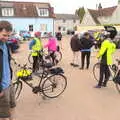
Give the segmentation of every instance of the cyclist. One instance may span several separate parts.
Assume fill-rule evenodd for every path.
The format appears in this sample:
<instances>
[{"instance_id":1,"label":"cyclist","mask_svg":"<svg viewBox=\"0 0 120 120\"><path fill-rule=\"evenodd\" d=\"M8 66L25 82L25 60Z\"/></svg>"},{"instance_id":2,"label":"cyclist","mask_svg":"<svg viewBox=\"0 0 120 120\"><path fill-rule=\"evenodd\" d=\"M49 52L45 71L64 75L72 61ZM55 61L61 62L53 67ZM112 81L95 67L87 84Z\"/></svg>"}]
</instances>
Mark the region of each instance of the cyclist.
<instances>
[{"instance_id":1,"label":"cyclist","mask_svg":"<svg viewBox=\"0 0 120 120\"><path fill-rule=\"evenodd\" d=\"M62 38L62 34L60 30L60 28L57 33L56 31L56 37L60 47L62 50L62 40L61 42Z\"/></svg>"},{"instance_id":2,"label":"cyclist","mask_svg":"<svg viewBox=\"0 0 120 120\"><path fill-rule=\"evenodd\" d=\"M40 36L41 38L41 33L39 32L35 32L34 35L35 36L32 41L31 41L29 45L29 49L32 50L33 64L33 71L34 73L37 67L38 56L39 56L38 52L44 49L43 48L42 42Z\"/></svg>"},{"instance_id":3,"label":"cyclist","mask_svg":"<svg viewBox=\"0 0 120 120\"><path fill-rule=\"evenodd\" d=\"M112 63L112 54L115 52L116 46L113 42L113 40L117 33L116 29L111 27L111 30L109 30L106 28L105 27L106 32L104 41L102 42L100 50L98 55L97 58L101 58L100 65L100 76L98 84L94 87L97 88L101 88L101 86L106 87L107 83L107 80L108 82L110 76L109 65L113 64Z\"/></svg>"},{"instance_id":4,"label":"cyclist","mask_svg":"<svg viewBox=\"0 0 120 120\"><path fill-rule=\"evenodd\" d=\"M48 43L43 47L48 48L48 51L52 59L53 63L55 63L59 61L55 61L55 53L57 50L57 41L55 37L53 37L51 32L49 33L48 34L48 38L49 36Z\"/></svg>"}]
</instances>

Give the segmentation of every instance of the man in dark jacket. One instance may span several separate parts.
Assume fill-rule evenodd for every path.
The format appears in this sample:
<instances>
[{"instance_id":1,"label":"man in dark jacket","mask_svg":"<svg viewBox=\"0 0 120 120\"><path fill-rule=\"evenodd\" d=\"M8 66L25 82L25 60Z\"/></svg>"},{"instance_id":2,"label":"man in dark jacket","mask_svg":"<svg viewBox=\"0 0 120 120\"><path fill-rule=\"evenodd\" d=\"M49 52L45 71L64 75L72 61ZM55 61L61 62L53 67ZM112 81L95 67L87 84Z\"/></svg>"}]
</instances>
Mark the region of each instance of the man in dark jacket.
<instances>
[{"instance_id":1,"label":"man in dark jacket","mask_svg":"<svg viewBox=\"0 0 120 120\"><path fill-rule=\"evenodd\" d=\"M78 64L79 60L78 59L80 52L79 53L80 48L78 35L77 32L71 39L70 43L71 49L73 52L73 59L71 65L75 67L80 66Z\"/></svg>"},{"instance_id":2,"label":"man in dark jacket","mask_svg":"<svg viewBox=\"0 0 120 120\"><path fill-rule=\"evenodd\" d=\"M81 60L82 64L80 69L84 69L85 56L86 57L86 61L87 65L86 63L86 69L90 68L89 67L90 61L91 47L93 46L93 40L91 40L90 35L88 32L85 32L83 36L80 40L81 50Z\"/></svg>"},{"instance_id":3,"label":"man in dark jacket","mask_svg":"<svg viewBox=\"0 0 120 120\"><path fill-rule=\"evenodd\" d=\"M12 119L14 110L13 108L17 105L15 105L15 98L14 94L13 90L14 91L11 83L12 77L12 71L10 65L10 61L11 57L9 51L9 50L6 43L12 31L12 25L7 21L0 21L0 120L14 120Z\"/></svg>"}]
</instances>

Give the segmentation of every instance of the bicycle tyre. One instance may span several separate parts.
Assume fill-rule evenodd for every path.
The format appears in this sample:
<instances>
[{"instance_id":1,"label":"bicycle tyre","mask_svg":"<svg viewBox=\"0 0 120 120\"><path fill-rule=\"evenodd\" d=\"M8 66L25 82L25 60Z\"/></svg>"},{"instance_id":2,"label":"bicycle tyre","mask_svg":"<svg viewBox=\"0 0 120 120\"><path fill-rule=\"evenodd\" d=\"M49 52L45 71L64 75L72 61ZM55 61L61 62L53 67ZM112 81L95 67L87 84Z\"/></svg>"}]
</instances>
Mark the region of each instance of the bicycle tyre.
<instances>
[{"instance_id":1,"label":"bicycle tyre","mask_svg":"<svg viewBox=\"0 0 120 120\"><path fill-rule=\"evenodd\" d=\"M55 53L55 57L56 63L54 64L58 64L62 59L62 55L61 51L56 51Z\"/></svg>"},{"instance_id":2,"label":"bicycle tyre","mask_svg":"<svg viewBox=\"0 0 120 120\"><path fill-rule=\"evenodd\" d=\"M99 62L95 64L94 63L93 70L93 75L96 81L97 80L98 81L99 80L100 70L100 63Z\"/></svg>"},{"instance_id":3,"label":"bicycle tyre","mask_svg":"<svg viewBox=\"0 0 120 120\"><path fill-rule=\"evenodd\" d=\"M67 78L62 74L55 74L57 75L52 75L47 78L42 84L41 88L42 90L42 94L47 97L50 98L55 98L59 96L63 93L66 88L67 84ZM58 81L59 83L62 79L63 81L61 85L64 87L60 90L61 91L56 94L54 92L58 85ZM60 80L59 78L60 76ZM59 84L60 86L60 83Z\"/></svg>"},{"instance_id":4,"label":"bicycle tyre","mask_svg":"<svg viewBox=\"0 0 120 120\"><path fill-rule=\"evenodd\" d=\"M22 89L22 85L23 86L21 81L15 81L17 82L13 83L13 85L15 92L15 99L17 100L19 97Z\"/></svg>"},{"instance_id":5,"label":"bicycle tyre","mask_svg":"<svg viewBox=\"0 0 120 120\"><path fill-rule=\"evenodd\" d=\"M32 64L33 64L33 58L31 54L29 54L28 59L29 63Z\"/></svg>"},{"instance_id":6,"label":"bicycle tyre","mask_svg":"<svg viewBox=\"0 0 120 120\"><path fill-rule=\"evenodd\" d=\"M117 83L115 83L117 91L120 93L120 85Z\"/></svg>"}]
</instances>

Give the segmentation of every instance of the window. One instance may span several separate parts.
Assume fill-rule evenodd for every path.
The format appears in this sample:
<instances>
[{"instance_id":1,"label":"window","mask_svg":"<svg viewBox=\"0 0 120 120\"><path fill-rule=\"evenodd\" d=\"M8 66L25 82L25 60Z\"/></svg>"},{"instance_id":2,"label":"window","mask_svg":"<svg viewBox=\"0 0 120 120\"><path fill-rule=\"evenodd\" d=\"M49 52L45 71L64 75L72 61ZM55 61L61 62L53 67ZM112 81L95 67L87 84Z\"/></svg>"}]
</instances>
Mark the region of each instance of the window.
<instances>
[{"instance_id":1,"label":"window","mask_svg":"<svg viewBox=\"0 0 120 120\"><path fill-rule=\"evenodd\" d=\"M29 25L29 31L33 31L33 25Z\"/></svg>"},{"instance_id":2,"label":"window","mask_svg":"<svg viewBox=\"0 0 120 120\"><path fill-rule=\"evenodd\" d=\"M14 16L14 9L12 8L2 8L2 16Z\"/></svg>"},{"instance_id":3,"label":"window","mask_svg":"<svg viewBox=\"0 0 120 120\"><path fill-rule=\"evenodd\" d=\"M61 26L60 27L59 25L58 30L61 30Z\"/></svg>"},{"instance_id":4,"label":"window","mask_svg":"<svg viewBox=\"0 0 120 120\"><path fill-rule=\"evenodd\" d=\"M40 9L42 8L38 9L38 12L39 16L49 16L49 14L48 9Z\"/></svg>"},{"instance_id":5,"label":"window","mask_svg":"<svg viewBox=\"0 0 120 120\"><path fill-rule=\"evenodd\" d=\"M40 30L43 31L47 31L47 24L40 24Z\"/></svg>"},{"instance_id":6,"label":"window","mask_svg":"<svg viewBox=\"0 0 120 120\"><path fill-rule=\"evenodd\" d=\"M67 22L65 21L67 20L63 19L63 23Z\"/></svg>"}]
</instances>

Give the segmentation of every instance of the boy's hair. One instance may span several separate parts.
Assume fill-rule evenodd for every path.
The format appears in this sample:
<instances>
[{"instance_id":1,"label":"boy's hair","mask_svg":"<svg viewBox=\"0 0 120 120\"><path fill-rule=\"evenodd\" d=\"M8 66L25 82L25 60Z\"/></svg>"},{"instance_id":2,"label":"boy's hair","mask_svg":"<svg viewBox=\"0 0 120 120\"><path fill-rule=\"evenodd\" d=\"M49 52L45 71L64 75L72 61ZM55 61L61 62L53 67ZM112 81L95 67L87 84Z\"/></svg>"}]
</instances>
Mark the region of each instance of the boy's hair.
<instances>
[{"instance_id":1,"label":"boy's hair","mask_svg":"<svg viewBox=\"0 0 120 120\"><path fill-rule=\"evenodd\" d=\"M12 24L10 22L6 21L0 21L0 32L5 29L7 32L13 31L12 30Z\"/></svg>"}]
</instances>

